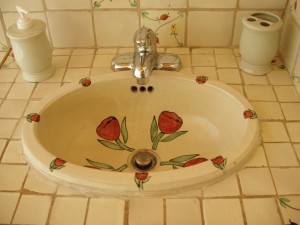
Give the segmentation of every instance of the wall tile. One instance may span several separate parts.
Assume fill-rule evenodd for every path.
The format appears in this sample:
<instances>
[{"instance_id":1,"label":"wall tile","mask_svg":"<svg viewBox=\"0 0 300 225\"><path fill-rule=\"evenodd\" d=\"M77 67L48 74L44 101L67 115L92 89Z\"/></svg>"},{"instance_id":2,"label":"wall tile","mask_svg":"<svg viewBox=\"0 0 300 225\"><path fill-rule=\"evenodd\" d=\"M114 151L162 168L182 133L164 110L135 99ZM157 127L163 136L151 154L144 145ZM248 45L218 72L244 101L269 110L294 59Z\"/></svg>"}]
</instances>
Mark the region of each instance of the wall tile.
<instances>
[{"instance_id":1,"label":"wall tile","mask_svg":"<svg viewBox=\"0 0 300 225\"><path fill-rule=\"evenodd\" d=\"M185 8L186 6L186 1L184 0L150 0L152 1L146 0L140 0L140 4L142 8Z\"/></svg>"},{"instance_id":2,"label":"wall tile","mask_svg":"<svg viewBox=\"0 0 300 225\"><path fill-rule=\"evenodd\" d=\"M189 0L189 6L192 8L235 8L237 0L226 0L228 1L220 0Z\"/></svg>"},{"instance_id":3,"label":"wall tile","mask_svg":"<svg viewBox=\"0 0 300 225\"><path fill-rule=\"evenodd\" d=\"M263 0L265 1L257 0L240 0L239 5L242 8L246 8L263 9L284 9L285 5L287 0L279 0L275 1L271 0Z\"/></svg>"},{"instance_id":4,"label":"wall tile","mask_svg":"<svg viewBox=\"0 0 300 225\"><path fill-rule=\"evenodd\" d=\"M26 175L28 170L28 167L24 165L4 165L0 164L0 181L1 179L0 186L0 190L6 190L13 191L20 190L22 186Z\"/></svg>"},{"instance_id":5,"label":"wall tile","mask_svg":"<svg viewBox=\"0 0 300 225\"><path fill-rule=\"evenodd\" d=\"M300 168L272 168L271 170L274 180L277 191L279 195L290 194L300 194L300 183L298 182L294 182L300 180Z\"/></svg>"},{"instance_id":6,"label":"wall tile","mask_svg":"<svg viewBox=\"0 0 300 225\"><path fill-rule=\"evenodd\" d=\"M284 25L283 27L281 41L280 45L280 49L279 49L284 61L286 67L290 73L292 73L294 68L295 62L297 56L298 50L300 43L300 31L297 26L295 22L292 18L289 12L287 11L284 21Z\"/></svg>"},{"instance_id":7,"label":"wall tile","mask_svg":"<svg viewBox=\"0 0 300 225\"><path fill-rule=\"evenodd\" d=\"M119 46L126 47L133 46L133 36L135 32L138 28L138 16L137 12L132 11L95 11L94 14L95 31L96 35L97 47Z\"/></svg>"},{"instance_id":8,"label":"wall tile","mask_svg":"<svg viewBox=\"0 0 300 225\"><path fill-rule=\"evenodd\" d=\"M64 9L90 9L91 7L91 1L89 0L72 0L70 3L70 1L52 0L45 0L46 5L47 9L55 10Z\"/></svg>"},{"instance_id":9,"label":"wall tile","mask_svg":"<svg viewBox=\"0 0 300 225\"><path fill-rule=\"evenodd\" d=\"M29 0L22 2L22 6L23 5L29 9L31 11L42 11L44 10L43 1L39 0ZM0 1L0 7L3 12L10 11L16 11L16 5L20 5L20 1L18 0L12 0L8 1Z\"/></svg>"},{"instance_id":10,"label":"wall tile","mask_svg":"<svg viewBox=\"0 0 300 225\"><path fill-rule=\"evenodd\" d=\"M158 38L157 43L158 47L165 46L170 47L180 47L184 46L185 22L185 13L181 11L143 11L141 14L141 24L152 29Z\"/></svg>"},{"instance_id":11,"label":"wall tile","mask_svg":"<svg viewBox=\"0 0 300 225\"><path fill-rule=\"evenodd\" d=\"M77 12L79 11L70 12L72 11L52 12L51 11L46 14L48 15L49 27L54 48L55 47L91 47L95 45L94 40L92 21L92 16L90 12Z\"/></svg>"},{"instance_id":12,"label":"wall tile","mask_svg":"<svg viewBox=\"0 0 300 225\"><path fill-rule=\"evenodd\" d=\"M107 8L133 8L137 7L137 0L120 0L116 1L108 0L92 0L93 7L96 9Z\"/></svg>"},{"instance_id":13,"label":"wall tile","mask_svg":"<svg viewBox=\"0 0 300 225\"><path fill-rule=\"evenodd\" d=\"M231 44L232 32L233 23L234 19L234 12L230 11L190 11L188 18L188 36L187 45L191 47L199 46L203 47L210 46L227 46Z\"/></svg>"}]
</instances>

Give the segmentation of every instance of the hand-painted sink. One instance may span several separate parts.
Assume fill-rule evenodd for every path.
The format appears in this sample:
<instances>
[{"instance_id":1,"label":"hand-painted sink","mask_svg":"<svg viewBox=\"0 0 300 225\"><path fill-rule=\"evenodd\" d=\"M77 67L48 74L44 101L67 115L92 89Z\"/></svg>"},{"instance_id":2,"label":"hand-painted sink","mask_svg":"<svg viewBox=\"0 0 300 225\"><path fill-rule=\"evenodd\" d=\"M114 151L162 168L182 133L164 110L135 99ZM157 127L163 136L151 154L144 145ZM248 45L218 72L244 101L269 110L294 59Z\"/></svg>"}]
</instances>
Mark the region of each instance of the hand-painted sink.
<instances>
[{"instance_id":1,"label":"hand-painted sink","mask_svg":"<svg viewBox=\"0 0 300 225\"><path fill-rule=\"evenodd\" d=\"M134 196L165 195L195 188L201 188L219 181L240 170L247 161L260 142L259 127L257 116L252 106L243 96L226 84L213 80L209 80L204 76L196 76L192 79L184 78L192 76L181 73L154 71L147 86L138 86L130 71L102 75L94 77L81 79L79 83L68 85L40 101L28 116L22 132L24 152L30 164L47 176L62 184L74 187L90 193L111 195ZM146 168L135 167L133 158L140 152L150 153L154 163Z\"/></svg>"}]
</instances>

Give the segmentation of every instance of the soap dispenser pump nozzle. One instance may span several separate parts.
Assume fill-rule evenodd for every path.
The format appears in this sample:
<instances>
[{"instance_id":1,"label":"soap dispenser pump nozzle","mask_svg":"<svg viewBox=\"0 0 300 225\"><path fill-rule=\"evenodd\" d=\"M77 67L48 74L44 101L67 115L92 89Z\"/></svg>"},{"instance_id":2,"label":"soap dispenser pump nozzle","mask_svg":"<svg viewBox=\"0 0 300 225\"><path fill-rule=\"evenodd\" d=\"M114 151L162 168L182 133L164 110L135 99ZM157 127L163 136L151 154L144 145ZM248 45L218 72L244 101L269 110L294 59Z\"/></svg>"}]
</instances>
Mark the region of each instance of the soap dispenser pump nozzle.
<instances>
[{"instance_id":1,"label":"soap dispenser pump nozzle","mask_svg":"<svg viewBox=\"0 0 300 225\"><path fill-rule=\"evenodd\" d=\"M17 25L18 29L23 30L28 29L33 26L33 22L31 18L28 15L30 11L23 6L16 6L17 12L19 13L19 17L17 21Z\"/></svg>"}]
</instances>

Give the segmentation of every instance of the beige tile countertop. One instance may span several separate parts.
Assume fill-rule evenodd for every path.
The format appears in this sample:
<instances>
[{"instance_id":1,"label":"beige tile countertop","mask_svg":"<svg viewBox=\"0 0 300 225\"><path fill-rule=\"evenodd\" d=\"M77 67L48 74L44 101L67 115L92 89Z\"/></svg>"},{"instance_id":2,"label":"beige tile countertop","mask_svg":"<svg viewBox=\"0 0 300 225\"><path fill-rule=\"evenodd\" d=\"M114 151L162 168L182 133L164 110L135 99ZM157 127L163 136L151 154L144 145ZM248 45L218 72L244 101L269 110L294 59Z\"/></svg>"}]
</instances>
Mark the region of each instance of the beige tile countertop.
<instances>
[{"instance_id":1,"label":"beige tile countertop","mask_svg":"<svg viewBox=\"0 0 300 225\"><path fill-rule=\"evenodd\" d=\"M259 117L263 141L252 158L240 173L212 186L203 189L164 198L150 198L128 199L102 197L98 198L87 196L79 192L57 184L45 178L30 168L22 157L21 128L26 116L34 104L46 95L71 82L78 82L81 78L111 71L110 66L111 60L117 53L133 51L130 49L111 49L55 49L53 53L53 63L57 68L54 76L48 80L38 83L27 83L22 78L22 73L16 64L12 55L8 57L0 71L0 224L17 224L84 225L220 225L269 225L300 224L300 99L288 73L277 57L273 64L273 70L265 76L254 76L246 74L240 71L238 65L240 55L238 50L226 48L201 48L197 49L179 48L159 49L159 50L178 54L182 60L185 72L189 72L191 76L204 75L212 79L217 79L232 86L245 96L253 105Z\"/></svg>"}]
</instances>

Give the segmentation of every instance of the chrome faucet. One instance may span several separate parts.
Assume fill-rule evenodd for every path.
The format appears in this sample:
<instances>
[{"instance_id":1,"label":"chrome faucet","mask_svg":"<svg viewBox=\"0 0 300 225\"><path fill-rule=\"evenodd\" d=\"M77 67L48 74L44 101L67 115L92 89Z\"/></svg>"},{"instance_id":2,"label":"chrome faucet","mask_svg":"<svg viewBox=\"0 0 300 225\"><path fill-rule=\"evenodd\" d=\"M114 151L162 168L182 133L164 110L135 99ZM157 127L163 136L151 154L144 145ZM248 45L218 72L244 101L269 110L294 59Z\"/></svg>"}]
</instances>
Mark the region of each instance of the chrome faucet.
<instances>
[{"instance_id":1,"label":"chrome faucet","mask_svg":"<svg viewBox=\"0 0 300 225\"><path fill-rule=\"evenodd\" d=\"M151 29L145 27L141 27L143 28L138 29L135 34L134 37L134 47L133 74L137 79L137 83L141 85L146 85L149 81L149 77L152 71L155 67L157 62L156 35L155 34Z\"/></svg>"},{"instance_id":2,"label":"chrome faucet","mask_svg":"<svg viewBox=\"0 0 300 225\"><path fill-rule=\"evenodd\" d=\"M115 71L133 70L133 74L136 79L139 85L144 85L148 83L152 70L158 70L179 71L181 68L181 60L177 55L165 53L158 53L156 43L157 39L155 34L152 30L144 26L135 32L134 39L134 53L129 53L121 54L115 57L112 61L112 70Z\"/></svg>"}]
</instances>

